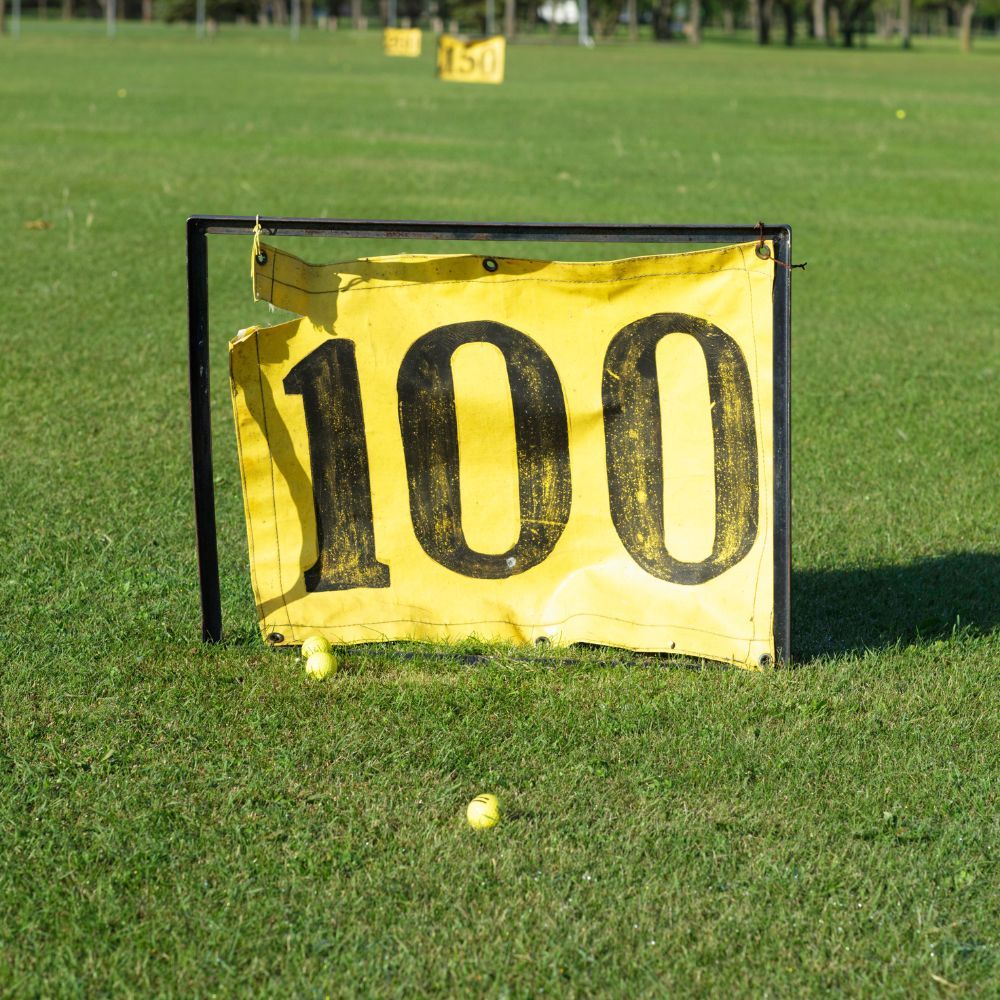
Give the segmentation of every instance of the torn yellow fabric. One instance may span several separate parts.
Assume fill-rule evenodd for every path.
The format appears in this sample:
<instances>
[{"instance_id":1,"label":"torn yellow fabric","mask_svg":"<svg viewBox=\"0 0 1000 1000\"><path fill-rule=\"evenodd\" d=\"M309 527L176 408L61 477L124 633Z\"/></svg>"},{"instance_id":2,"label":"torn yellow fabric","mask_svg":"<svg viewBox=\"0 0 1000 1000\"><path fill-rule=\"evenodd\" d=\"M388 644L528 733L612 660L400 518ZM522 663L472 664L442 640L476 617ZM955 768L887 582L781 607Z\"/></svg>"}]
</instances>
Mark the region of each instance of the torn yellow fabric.
<instances>
[{"instance_id":1,"label":"torn yellow fabric","mask_svg":"<svg viewBox=\"0 0 1000 1000\"><path fill-rule=\"evenodd\" d=\"M757 258L752 243L722 249L594 263L566 263L463 255L382 257L318 266L261 243L254 259L254 295L301 317L270 328L246 330L230 344L232 386L254 590L263 634L293 645L316 633L338 644L397 639L589 642L645 651L667 651L751 666L773 655L772 261Z\"/></svg>"},{"instance_id":2,"label":"torn yellow fabric","mask_svg":"<svg viewBox=\"0 0 1000 1000\"><path fill-rule=\"evenodd\" d=\"M502 35L484 39L466 40L448 35L443 35L439 37L437 53L437 71L440 79L459 82L499 84L503 82L505 73L506 40Z\"/></svg>"}]
</instances>

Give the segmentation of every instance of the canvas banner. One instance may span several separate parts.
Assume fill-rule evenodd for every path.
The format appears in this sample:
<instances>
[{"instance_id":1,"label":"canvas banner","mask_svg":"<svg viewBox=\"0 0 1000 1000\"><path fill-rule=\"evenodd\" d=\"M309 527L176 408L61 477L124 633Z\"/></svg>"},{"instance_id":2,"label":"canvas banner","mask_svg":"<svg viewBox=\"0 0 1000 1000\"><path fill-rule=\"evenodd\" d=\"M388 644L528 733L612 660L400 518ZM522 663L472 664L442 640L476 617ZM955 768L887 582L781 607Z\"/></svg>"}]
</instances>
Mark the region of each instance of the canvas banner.
<instances>
[{"instance_id":1,"label":"canvas banner","mask_svg":"<svg viewBox=\"0 0 1000 1000\"><path fill-rule=\"evenodd\" d=\"M272 246L260 245L253 262L254 295L297 316L276 326L244 330L230 345L231 381L245 503L252 581L262 632L272 643L296 644L317 633L339 644L401 639L584 642L697 656L750 666L775 653L773 626L772 260L761 260L749 243L721 249L602 262L570 263L477 256L393 256L314 266Z\"/></svg>"},{"instance_id":2,"label":"canvas banner","mask_svg":"<svg viewBox=\"0 0 1000 1000\"><path fill-rule=\"evenodd\" d=\"M506 41L502 35L476 40L467 40L444 34L439 39L437 53L437 69L439 78L449 81L498 84L504 81Z\"/></svg>"},{"instance_id":3,"label":"canvas banner","mask_svg":"<svg viewBox=\"0 0 1000 1000\"><path fill-rule=\"evenodd\" d=\"M422 32L418 28L385 28L383 32L383 50L385 55L407 57L419 57L421 53Z\"/></svg>"}]
</instances>

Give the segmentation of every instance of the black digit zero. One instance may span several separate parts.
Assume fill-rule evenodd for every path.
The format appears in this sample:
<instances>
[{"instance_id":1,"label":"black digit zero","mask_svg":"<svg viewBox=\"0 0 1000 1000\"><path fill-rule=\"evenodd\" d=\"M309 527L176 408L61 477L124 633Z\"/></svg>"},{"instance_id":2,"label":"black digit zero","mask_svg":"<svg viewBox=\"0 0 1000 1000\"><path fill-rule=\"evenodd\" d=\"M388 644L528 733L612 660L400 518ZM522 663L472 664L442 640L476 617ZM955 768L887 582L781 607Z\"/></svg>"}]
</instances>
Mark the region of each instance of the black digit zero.
<instances>
[{"instance_id":1,"label":"black digit zero","mask_svg":"<svg viewBox=\"0 0 1000 1000\"><path fill-rule=\"evenodd\" d=\"M537 343L521 332L497 322L482 320L442 326L422 336L408 350L399 369L397 384L400 429L403 443L412 522L418 542L429 556L448 569L476 579L500 579L520 574L543 561L559 541L569 517L572 491L568 439L568 421L560 380L551 359ZM520 530L516 543L503 554L487 554L469 548L462 527L458 438L452 356L460 345L485 342L498 348L504 357L512 400L517 459Z\"/></svg>"},{"instance_id":2,"label":"black digit zero","mask_svg":"<svg viewBox=\"0 0 1000 1000\"><path fill-rule=\"evenodd\" d=\"M749 372L741 349L732 337L706 320L683 313L661 313L646 317L624 327L613 339L606 351L602 387L608 484L612 522L629 555L648 573L665 581L695 586L714 578L746 557L757 537L759 497L757 445L754 424L754 407ZM662 430L655 352L662 339L675 334L689 334L699 345L706 361L714 447L715 525L712 553L699 562L680 561L671 555L666 546L663 512L663 471Z\"/></svg>"}]
</instances>

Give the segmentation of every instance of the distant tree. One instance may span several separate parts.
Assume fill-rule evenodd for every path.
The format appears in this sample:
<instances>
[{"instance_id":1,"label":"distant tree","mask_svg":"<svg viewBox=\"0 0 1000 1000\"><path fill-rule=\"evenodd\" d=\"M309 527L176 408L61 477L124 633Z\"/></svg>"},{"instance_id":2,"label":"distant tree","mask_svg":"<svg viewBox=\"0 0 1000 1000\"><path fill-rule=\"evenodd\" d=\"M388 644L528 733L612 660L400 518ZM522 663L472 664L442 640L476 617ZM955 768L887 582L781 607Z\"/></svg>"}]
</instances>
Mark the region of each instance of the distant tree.
<instances>
[{"instance_id":1,"label":"distant tree","mask_svg":"<svg viewBox=\"0 0 1000 1000\"><path fill-rule=\"evenodd\" d=\"M419 0L397 0L397 19L408 19L413 26L418 24L424 12L424 4ZM451 15L447 4L439 3L437 13L443 20ZM326 6L324 2L319 6Z\"/></svg>"},{"instance_id":2,"label":"distant tree","mask_svg":"<svg viewBox=\"0 0 1000 1000\"><path fill-rule=\"evenodd\" d=\"M776 0L777 4L781 10L784 22L785 33L784 42L786 46L790 46L794 45L795 37L795 30L796 22L799 12L798 0Z\"/></svg>"},{"instance_id":3,"label":"distant tree","mask_svg":"<svg viewBox=\"0 0 1000 1000\"><path fill-rule=\"evenodd\" d=\"M897 11L899 0L873 0L873 15L876 35L883 40L889 40L894 33L898 24Z\"/></svg>"},{"instance_id":4,"label":"distant tree","mask_svg":"<svg viewBox=\"0 0 1000 1000\"><path fill-rule=\"evenodd\" d=\"M626 8L628 24L628 33L629 41L633 42L638 41L639 34L638 29L638 7L637 0L627 0L626 4Z\"/></svg>"},{"instance_id":5,"label":"distant tree","mask_svg":"<svg viewBox=\"0 0 1000 1000\"><path fill-rule=\"evenodd\" d=\"M207 17L217 22L231 22L239 18L257 18L260 8L257 0L206 0L206 11ZM154 6L155 15L169 22L181 21L194 23L196 16L196 0L167 0ZM118 0L119 8L125 7L124 0ZM142 10L133 10L133 15Z\"/></svg>"},{"instance_id":6,"label":"distant tree","mask_svg":"<svg viewBox=\"0 0 1000 1000\"><path fill-rule=\"evenodd\" d=\"M653 32L656 39L662 41L668 41L672 39L673 35L672 25L673 21L673 10L674 0L660 0L653 13Z\"/></svg>"},{"instance_id":7,"label":"distant tree","mask_svg":"<svg viewBox=\"0 0 1000 1000\"><path fill-rule=\"evenodd\" d=\"M722 23L724 33L730 35L734 33L736 20L733 5L730 3L724 3L721 9Z\"/></svg>"},{"instance_id":8,"label":"distant tree","mask_svg":"<svg viewBox=\"0 0 1000 1000\"><path fill-rule=\"evenodd\" d=\"M702 11L701 0L688 0L688 5L689 9L688 13L687 30L688 39L691 44L698 45L701 41L701 27Z\"/></svg>"},{"instance_id":9,"label":"distant tree","mask_svg":"<svg viewBox=\"0 0 1000 1000\"><path fill-rule=\"evenodd\" d=\"M900 0L900 13L899 26L902 48L907 49L911 48L911 31L912 9L912 0Z\"/></svg>"},{"instance_id":10,"label":"distant tree","mask_svg":"<svg viewBox=\"0 0 1000 1000\"><path fill-rule=\"evenodd\" d=\"M812 36L818 40L826 40L827 36L826 15L826 0L812 0Z\"/></svg>"},{"instance_id":11,"label":"distant tree","mask_svg":"<svg viewBox=\"0 0 1000 1000\"><path fill-rule=\"evenodd\" d=\"M621 15L625 0L589 0L588 9L592 34L597 38L605 38L613 34Z\"/></svg>"},{"instance_id":12,"label":"distant tree","mask_svg":"<svg viewBox=\"0 0 1000 1000\"><path fill-rule=\"evenodd\" d=\"M854 46L855 37L859 31L863 29L871 13L874 0L834 0L834 7L838 11L840 28L844 47L850 48Z\"/></svg>"},{"instance_id":13,"label":"distant tree","mask_svg":"<svg viewBox=\"0 0 1000 1000\"><path fill-rule=\"evenodd\" d=\"M773 14L773 6L774 0L751 0L751 20L758 45L767 45L770 41L770 33Z\"/></svg>"},{"instance_id":14,"label":"distant tree","mask_svg":"<svg viewBox=\"0 0 1000 1000\"><path fill-rule=\"evenodd\" d=\"M971 51L972 45L972 23L976 8L976 0L965 0L957 4L958 12L960 45L962 52L967 53Z\"/></svg>"},{"instance_id":15,"label":"distant tree","mask_svg":"<svg viewBox=\"0 0 1000 1000\"><path fill-rule=\"evenodd\" d=\"M958 14L960 43L963 52L970 52L972 48L972 33L974 17L986 18L991 21L995 30L997 26L997 21L1000 16L1000 0L957 0L959 5Z\"/></svg>"},{"instance_id":16,"label":"distant tree","mask_svg":"<svg viewBox=\"0 0 1000 1000\"><path fill-rule=\"evenodd\" d=\"M706 20L710 19L713 23L717 23L717 17L721 17L723 31L727 34L732 34L736 29L736 23L748 17L749 5L749 0L703 0L706 13Z\"/></svg>"}]
</instances>

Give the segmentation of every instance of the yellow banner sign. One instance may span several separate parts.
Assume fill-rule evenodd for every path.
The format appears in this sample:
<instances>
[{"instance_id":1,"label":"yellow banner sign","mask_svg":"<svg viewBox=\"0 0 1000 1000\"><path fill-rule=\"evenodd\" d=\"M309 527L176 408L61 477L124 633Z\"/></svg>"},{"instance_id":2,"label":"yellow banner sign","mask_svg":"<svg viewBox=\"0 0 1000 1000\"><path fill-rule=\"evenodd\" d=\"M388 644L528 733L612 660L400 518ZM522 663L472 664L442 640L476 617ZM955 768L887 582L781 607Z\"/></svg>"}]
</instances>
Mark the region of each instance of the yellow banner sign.
<instances>
[{"instance_id":1,"label":"yellow banner sign","mask_svg":"<svg viewBox=\"0 0 1000 1000\"><path fill-rule=\"evenodd\" d=\"M317 633L337 643L407 639L590 642L646 651L669 651L752 666L773 653L772 260L761 260L748 244L715 250L593 263L567 263L474 256L393 256L316 267L269 245L254 260L254 295L300 317L273 327L245 330L230 345L231 378L246 512L253 587L263 633L273 643L296 644Z\"/></svg>"},{"instance_id":2,"label":"yellow banner sign","mask_svg":"<svg viewBox=\"0 0 1000 1000\"><path fill-rule=\"evenodd\" d=\"M391 56L418 57L421 53L422 32L418 28L385 28L383 32L383 46L384 54Z\"/></svg>"},{"instance_id":3,"label":"yellow banner sign","mask_svg":"<svg viewBox=\"0 0 1000 1000\"><path fill-rule=\"evenodd\" d=\"M503 82L505 69L505 55L506 41L502 35L474 41L465 41L453 36L443 35L438 39L437 64L438 75L441 79L461 82L498 84Z\"/></svg>"}]
</instances>

